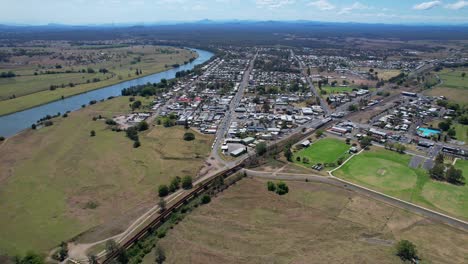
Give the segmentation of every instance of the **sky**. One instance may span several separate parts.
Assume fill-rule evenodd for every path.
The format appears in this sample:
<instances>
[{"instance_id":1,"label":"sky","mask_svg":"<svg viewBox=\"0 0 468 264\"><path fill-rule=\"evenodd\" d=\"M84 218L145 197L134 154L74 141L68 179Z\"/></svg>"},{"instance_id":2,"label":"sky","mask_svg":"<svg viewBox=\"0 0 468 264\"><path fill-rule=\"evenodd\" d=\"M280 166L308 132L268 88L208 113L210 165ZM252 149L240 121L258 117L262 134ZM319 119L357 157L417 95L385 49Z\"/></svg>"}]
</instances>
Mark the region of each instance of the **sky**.
<instances>
[{"instance_id":1,"label":"sky","mask_svg":"<svg viewBox=\"0 0 468 264\"><path fill-rule=\"evenodd\" d=\"M40 25L52 23L76 25L121 23L134 24L147 24L159 22L176 22L195 21L204 19L217 20L304 20L330 22L351 22L374 23L403 24L468 24L468 0L443 0L439 1L403 0L310 0L0 0L2 8L0 12L0 23L15 24L27 24Z\"/></svg>"}]
</instances>

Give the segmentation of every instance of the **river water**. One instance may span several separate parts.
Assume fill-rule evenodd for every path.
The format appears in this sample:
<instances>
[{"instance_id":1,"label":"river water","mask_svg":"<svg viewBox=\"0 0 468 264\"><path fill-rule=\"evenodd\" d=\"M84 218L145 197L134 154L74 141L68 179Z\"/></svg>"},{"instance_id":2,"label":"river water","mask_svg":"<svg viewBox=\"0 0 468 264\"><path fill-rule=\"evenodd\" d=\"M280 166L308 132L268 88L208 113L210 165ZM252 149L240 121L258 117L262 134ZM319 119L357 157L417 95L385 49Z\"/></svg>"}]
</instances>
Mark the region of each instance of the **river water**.
<instances>
[{"instance_id":1,"label":"river water","mask_svg":"<svg viewBox=\"0 0 468 264\"><path fill-rule=\"evenodd\" d=\"M94 100L98 101L113 96L121 96L121 90L133 86L145 84L149 82L154 83L158 83L162 79L170 79L175 77L176 72L183 70L192 70L195 66L203 63L210 59L214 54L207 51L197 49L193 49L199 54L198 58L192 62L166 71L146 76L95 90L63 99L25 110L0 117L0 136L8 137L14 135L23 130L30 127L34 123L41 118L47 115L54 115L59 112L63 114L68 111L73 111L81 108L83 104L88 105L90 101Z\"/></svg>"}]
</instances>

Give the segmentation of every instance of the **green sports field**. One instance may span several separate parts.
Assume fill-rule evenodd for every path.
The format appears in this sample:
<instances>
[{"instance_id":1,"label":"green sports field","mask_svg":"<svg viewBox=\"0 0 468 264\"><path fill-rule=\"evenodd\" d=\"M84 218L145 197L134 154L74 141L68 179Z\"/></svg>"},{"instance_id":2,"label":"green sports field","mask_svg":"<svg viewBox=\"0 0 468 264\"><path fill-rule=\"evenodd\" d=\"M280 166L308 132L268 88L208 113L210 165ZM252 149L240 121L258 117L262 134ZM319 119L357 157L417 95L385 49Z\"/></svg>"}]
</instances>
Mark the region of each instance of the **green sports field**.
<instances>
[{"instance_id":1,"label":"green sports field","mask_svg":"<svg viewBox=\"0 0 468 264\"><path fill-rule=\"evenodd\" d=\"M333 173L336 176L404 200L416 203L425 207L432 209L458 217L468 219L468 185L458 186L442 182L435 181L429 178L426 171L422 169L413 169L408 166L412 156L400 154L379 148L374 147L369 151L364 152L354 157L347 163L338 170ZM459 166L466 168L465 161L461 161Z\"/></svg>"},{"instance_id":2,"label":"green sports field","mask_svg":"<svg viewBox=\"0 0 468 264\"><path fill-rule=\"evenodd\" d=\"M350 146L343 141L338 139L330 138L325 138L313 143L307 148L301 150L294 154L294 162L298 164L303 164L302 161L296 161L297 157L301 158L306 157L310 159L310 164L325 163L335 163L340 157L345 156L346 152L349 150Z\"/></svg>"}]
</instances>

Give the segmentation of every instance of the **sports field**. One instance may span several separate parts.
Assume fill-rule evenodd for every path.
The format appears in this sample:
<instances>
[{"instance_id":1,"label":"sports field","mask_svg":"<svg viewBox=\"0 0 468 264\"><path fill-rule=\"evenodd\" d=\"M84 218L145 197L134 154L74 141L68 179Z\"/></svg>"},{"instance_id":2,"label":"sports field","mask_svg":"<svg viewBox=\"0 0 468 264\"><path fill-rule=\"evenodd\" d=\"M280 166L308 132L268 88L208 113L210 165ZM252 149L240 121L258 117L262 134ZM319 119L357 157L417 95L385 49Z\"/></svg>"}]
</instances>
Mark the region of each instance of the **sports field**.
<instances>
[{"instance_id":1,"label":"sports field","mask_svg":"<svg viewBox=\"0 0 468 264\"><path fill-rule=\"evenodd\" d=\"M172 68L172 64L183 64L198 55L194 51L170 47L150 46L134 46L110 48L103 49L98 47L80 48L66 45L62 47L46 48L43 50L52 54L48 56L41 55L33 56L26 61L21 57L13 57L11 63L0 63L0 72L13 71L18 76L11 78L0 78L0 115L15 112L59 99L63 96L67 97L139 77L163 71ZM141 70L141 74L136 75L136 69ZM69 53L77 55L66 58ZM105 68L108 72L98 72ZM51 86L57 87L51 91ZM60 64L60 69L55 67ZM88 73L88 69L93 70Z\"/></svg>"},{"instance_id":2,"label":"sports field","mask_svg":"<svg viewBox=\"0 0 468 264\"><path fill-rule=\"evenodd\" d=\"M212 202L196 209L171 230L167 234L159 243L167 255L166 263L224 263L228 264L233 263L401 263L400 259L394 255L393 242L406 238L416 244L421 260L433 263L464 263L468 250L464 245L468 242L468 234L413 214L340 188L324 184L297 182L287 182L290 191L287 195L279 196L266 190L266 181L246 178L227 190L213 198ZM144 259L143 264L155 263L154 252L150 252Z\"/></svg>"},{"instance_id":3,"label":"sports field","mask_svg":"<svg viewBox=\"0 0 468 264\"><path fill-rule=\"evenodd\" d=\"M343 141L338 139L330 138L325 138L312 143L308 148L305 148L295 153L293 159L295 163L300 164L304 163L301 161L297 161L296 158L298 157L302 158L306 157L310 160L309 164L326 163L336 163L338 159L346 154L350 147Z\"/></svg>"},{"instance_id":4,"label":"sports field","mask_svg":"<svg viewBox=\"0 0 468 264\"><path fill-rule=\"evenodd\" d=\"M412 169L408 165L412 156L400 154L379 148L374 147L371 151L364 152L354 157L347 163L338 170L333 173L336 176L387 194L402 199L445 213L461 218L468 219L468 185L458 186L442 182L435 181L430 179L425 170L419 169Z\"/></svg>"},{"instance_id":5,"label":"sports field","mask_svg":"<svg viewBox=\"0 0 468 264\"><path fill-rule=\"evenodd\" d=\"M0 255L6 254L13 255L31 250L45 252L58 244L99 225L99 230L107 230L105 235L117 234L127 227L129 223L157 201L156 187L176 176L196 175L210 149L211 137L196 133L196 139L192 141L183 141L184 128L178 127L168 128L150 126L150 130L140 133L141 148L133 148L133 142L126 137L124 132L113 132L105 125L104 120L91 120L95 116L100 115L108 117L129 111L129 97L119 97L70 113L68 118L57 118L53 120L54 125L34 131L30 130L8 139L0 147L0 223ZM96 130L96 137L90 137L90 130Z\"/></svg>"}]
</instances>

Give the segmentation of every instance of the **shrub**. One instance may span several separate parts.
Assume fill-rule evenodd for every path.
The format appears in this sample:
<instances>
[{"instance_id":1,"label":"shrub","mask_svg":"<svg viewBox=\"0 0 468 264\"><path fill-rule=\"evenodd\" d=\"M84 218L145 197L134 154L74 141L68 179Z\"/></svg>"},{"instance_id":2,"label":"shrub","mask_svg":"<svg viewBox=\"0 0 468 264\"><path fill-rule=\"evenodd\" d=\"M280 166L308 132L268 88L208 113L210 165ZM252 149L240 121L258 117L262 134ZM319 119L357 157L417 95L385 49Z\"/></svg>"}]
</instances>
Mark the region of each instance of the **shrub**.
<instances>
[{"instance_id":1,"label":"shrub","mask_svg":"<svg viewBox=\"0 0 468 264\"><path fill-rule=\"evenodd\" d=\"M138 140L134 142L133 147L136 148L140 147L141 145L140 140L139 142Z\"/></svg>"},{"instance_id":2,"label":"shrub","mask_svg":"<svg viewBox=\"0 0 468 264\"><path fill-rule=\"evenodd\" d=\"M186 141L191 141L195 139L195 135L193 133L189 132L188 132L184 134L183 139Z\"/></svg>"},{"instance_id":3,"label":"shrub","mask_svg":"<svg viewBox=\"0 0 468 264\"><path fill-rule=\"evenodd\" d=\"M148 129L149 127L148 123L145 121L141 121L137 126L138 131L143 131Z\"/></svg>"},{"instance_id":4,"label":"shrub","mask_svg":"<svg viewBox=\"0 0 468 264\"><path fill-rule=\"evenodd\" d=\"M53 122L49 120L44 122L44 126L48 127L46 126L52 126L53 124Z\"/></svg>"},{"instance_id":5,"label":"shrub","mask_svg":"<svg viewBox=\"0 0 468 264\"><path fill-rule=\"evenodd\" d=\"M37 127L36 124L32 124L31 127L34 131Z\"/></svg>"},{"instance_id":6,"label":"shrub","mask_svg":"<svg viewBox=\"0 0 468 264\"><path fill-rule=\"evenodd\" d=\"M274 183L270 181L267 182L267 187L268 191L274 192L276 191L276 187L275 183Z\"/></svg>"},{"instance_id":7,"label":"shrub","mask_svg":"<svg viewBox=\"0 0 468 264\"><path fill-rule=\"evenodd\" d=\"M280 181L276 186L276 192L277 194L282 195L287 194L289 191L289 189L285 182Z\"/></svg>"},{"instance_id":8,"label":"shrub","mask_svg":"<svg viewBox=\"0 0 468 264\"><path fill-rule=\"evenodd\" d=\"M93 130L90 131L90 136L93 137L96 135L96 132Z\"/></svg>"},{"instance_id":9,"label":"shrub","mask_svg":"<svg viewBox=\"0 0 468 264\"><path fill-rule=\"evenodd\" d=\"M203 197L201 199L201 203L204 204L209 204L207 203L211 202L211 197L208 195L203 195Z\"/></svg>"}]
</instances>

